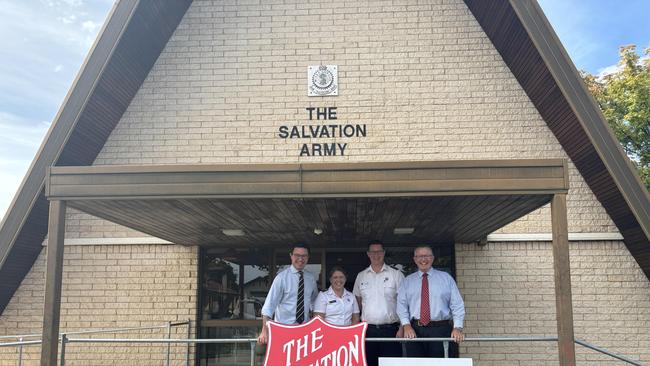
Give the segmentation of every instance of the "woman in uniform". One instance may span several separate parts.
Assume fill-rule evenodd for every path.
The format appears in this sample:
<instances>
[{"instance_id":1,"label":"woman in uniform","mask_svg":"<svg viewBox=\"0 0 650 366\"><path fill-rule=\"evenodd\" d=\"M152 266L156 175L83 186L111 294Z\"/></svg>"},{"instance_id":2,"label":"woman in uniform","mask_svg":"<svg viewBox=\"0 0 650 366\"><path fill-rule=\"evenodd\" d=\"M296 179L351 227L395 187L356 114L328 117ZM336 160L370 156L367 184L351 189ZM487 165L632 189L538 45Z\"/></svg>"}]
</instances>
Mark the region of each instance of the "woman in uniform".
<instances>
[{"instance_id":1,"label":"woman in uniform","mask_svg":"<svg viewBox=\"0 0 650 366\"><path fill-rule=\"evenodd\" d=\"M314 305L314 315L319 316L329 323L336 325L346 326L360 322L360 310L355 296L344 288L346 281L346 274L343 268L338 266L334 266L329 273L330 286L328 290L319 293Z\"/></svg>"}]
</instances>

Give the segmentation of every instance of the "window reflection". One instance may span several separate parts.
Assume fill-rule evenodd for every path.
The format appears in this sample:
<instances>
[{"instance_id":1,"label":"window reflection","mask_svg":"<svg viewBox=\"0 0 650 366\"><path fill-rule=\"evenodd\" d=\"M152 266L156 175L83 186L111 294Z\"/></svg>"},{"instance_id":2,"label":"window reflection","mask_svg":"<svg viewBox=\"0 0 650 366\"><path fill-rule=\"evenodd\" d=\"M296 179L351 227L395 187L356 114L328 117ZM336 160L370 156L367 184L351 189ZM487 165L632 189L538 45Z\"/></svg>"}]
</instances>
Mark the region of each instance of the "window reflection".
<instances>
[{"instance_id":1,"label":"window reflection","mask_svg":"<svg viewBox=\"0 0 650 366\"><path fill-rule=\"evenodd\" d=\"M268 254L248 252L242 252L235 256L227 257L229 253L211 252L207 251L204 255L203 279L202 320L261 319L261 308L267 295L270 285L268 264L256 263L256 258L268 258Z\"/></svg>"}]
</instances>

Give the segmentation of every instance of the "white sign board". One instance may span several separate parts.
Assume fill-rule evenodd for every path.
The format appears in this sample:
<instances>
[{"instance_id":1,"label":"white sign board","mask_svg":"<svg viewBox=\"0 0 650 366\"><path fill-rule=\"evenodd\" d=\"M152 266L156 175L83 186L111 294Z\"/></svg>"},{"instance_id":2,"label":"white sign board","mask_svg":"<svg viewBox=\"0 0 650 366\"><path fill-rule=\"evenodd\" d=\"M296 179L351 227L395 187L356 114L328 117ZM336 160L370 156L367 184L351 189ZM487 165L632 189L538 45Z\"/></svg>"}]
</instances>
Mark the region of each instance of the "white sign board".
<instances>
[{"instance_id":1,"label":"white sign board","mask_svg":"<svg viewBox=\"0 0 650 366\"><path fill-rule=\"evenodd\" d=\"M458 359L440 358L389 358L379 357L379 366L402 366L406 365L411 366L473 366L472 359L462 358Z\"/></svg>"}]
</instances>

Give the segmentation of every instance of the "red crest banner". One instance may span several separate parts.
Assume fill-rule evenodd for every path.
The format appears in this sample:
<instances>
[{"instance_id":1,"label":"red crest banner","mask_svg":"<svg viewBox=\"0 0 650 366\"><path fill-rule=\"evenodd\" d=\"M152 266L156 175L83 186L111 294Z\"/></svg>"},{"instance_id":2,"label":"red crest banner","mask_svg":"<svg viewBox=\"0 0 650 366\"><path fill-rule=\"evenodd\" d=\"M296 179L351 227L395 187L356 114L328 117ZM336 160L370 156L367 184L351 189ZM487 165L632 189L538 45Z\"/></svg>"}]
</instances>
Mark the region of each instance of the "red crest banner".
<instances>
[{"instance_id":1,"label":"red crest banner","mask_svg":"<svg viewBox=\"0 0 650 366\"><path fill-rule=\"evenodd\" d=\"M368 324L364 322L350 326L338 326L327 323L319 317L315 317L308 322L300 325L286 325L274 322L268 322L269 332L269 337L264 365L269 366L366 366L365 351L365 335Z\"/></svg>"}]
</instances>

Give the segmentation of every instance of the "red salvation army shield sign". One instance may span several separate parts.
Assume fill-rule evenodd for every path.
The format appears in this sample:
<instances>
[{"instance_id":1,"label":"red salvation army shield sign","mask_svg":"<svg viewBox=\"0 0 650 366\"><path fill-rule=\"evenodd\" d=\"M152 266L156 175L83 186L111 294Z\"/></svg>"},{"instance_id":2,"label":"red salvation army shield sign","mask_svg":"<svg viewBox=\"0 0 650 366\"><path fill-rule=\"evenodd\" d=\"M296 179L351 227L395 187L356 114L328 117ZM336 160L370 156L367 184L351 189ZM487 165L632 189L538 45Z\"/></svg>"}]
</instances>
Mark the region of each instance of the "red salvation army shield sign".
<instances>
[{"instance_id":1,"label":"red salvation army shield sign","mask_svg":"<svg viewBox=\"0 0 650 366\"><path fill-rule=\"evenodd\" d=\"M365 322L349 326L335 326L324 321L318 316L308 322L300 325L286 325L274 322L268 322L269 330L269 338L264 365L269 366L366 366L365 355L365 333L367 326Z\"/></svg>"}]
</instances>

